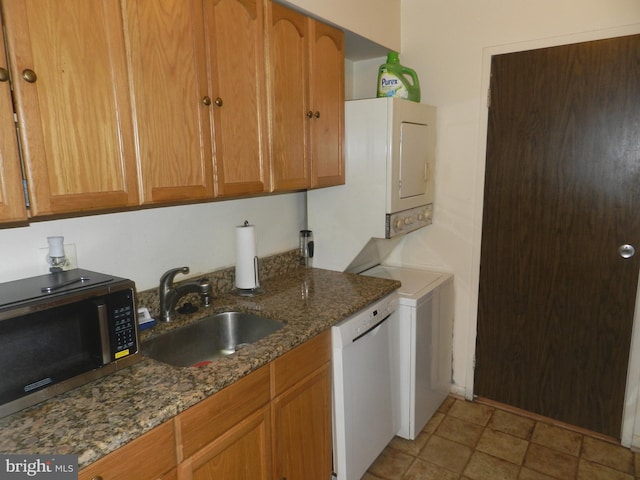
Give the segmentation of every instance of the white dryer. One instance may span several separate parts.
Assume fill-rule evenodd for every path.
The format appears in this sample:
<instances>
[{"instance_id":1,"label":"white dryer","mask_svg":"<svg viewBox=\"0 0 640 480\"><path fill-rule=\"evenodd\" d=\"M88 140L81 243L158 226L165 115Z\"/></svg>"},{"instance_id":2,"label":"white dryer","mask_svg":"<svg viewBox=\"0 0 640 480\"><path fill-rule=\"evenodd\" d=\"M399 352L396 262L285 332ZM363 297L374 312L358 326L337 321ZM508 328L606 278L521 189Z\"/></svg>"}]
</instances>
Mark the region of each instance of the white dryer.
<instances>
[{"instance_id":1,"label":"white dryer","mask_svg":"<svg viewBox=\"0 0 640 480\"><path fill-rule=\"evenodd\" d=\"M450 392L452 381L452 345L454 300L453 295L453 278L452 274L412 268L385 266L379 265L361 273L370 276L395 279L400 281L402 285L399 291L399 318L400 328L399 341L400 367L399 372L400 394L400 428L398 436L414 440Z\"/></svg>"}]
</instances>

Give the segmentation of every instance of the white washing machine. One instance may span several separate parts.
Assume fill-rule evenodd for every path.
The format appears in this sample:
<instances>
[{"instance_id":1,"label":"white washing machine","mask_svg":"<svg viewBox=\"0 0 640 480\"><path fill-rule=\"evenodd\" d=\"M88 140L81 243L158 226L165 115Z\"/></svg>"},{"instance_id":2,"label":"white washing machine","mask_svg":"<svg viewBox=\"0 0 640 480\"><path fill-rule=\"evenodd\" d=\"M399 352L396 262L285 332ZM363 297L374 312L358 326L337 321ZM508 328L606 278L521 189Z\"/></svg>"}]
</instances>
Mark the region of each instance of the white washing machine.
<instances>
[{"instance_id":1,"label":"white washing machine","mask_svg":"<svg viewBox=\"0 0 640 480\"><path fill-rule=\"evenodd\" d=\"M397 435L414 440L450 392L452 380L452 345L454 300L453 295L453 278L452 274L419 269L378 265L360 274L398 280L403 284L399 290L399 339L400 369L399 375L400 393L400 429Z\"/></svg>"}]
</instances>

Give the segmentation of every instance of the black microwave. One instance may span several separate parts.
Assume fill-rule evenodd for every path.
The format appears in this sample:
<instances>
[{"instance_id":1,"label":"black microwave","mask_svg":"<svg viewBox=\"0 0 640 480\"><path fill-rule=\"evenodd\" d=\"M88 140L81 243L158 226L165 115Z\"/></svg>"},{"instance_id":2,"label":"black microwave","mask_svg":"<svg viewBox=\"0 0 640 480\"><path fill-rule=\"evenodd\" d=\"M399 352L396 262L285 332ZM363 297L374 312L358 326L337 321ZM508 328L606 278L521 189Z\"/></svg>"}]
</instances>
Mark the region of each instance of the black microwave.
<instances>
[{"instance_id":1,"label":"black microwave","mask_svg":"<svg viewBox=\"0 0 640 480\"><path fill-rule=\"evenodd\" d=\"M0 418L128 366L140 360L135 289L135 284L129 280L81 269L74 269L0 284L0 369L3 373L0 379Z\"/></svg>"}]
</instances>

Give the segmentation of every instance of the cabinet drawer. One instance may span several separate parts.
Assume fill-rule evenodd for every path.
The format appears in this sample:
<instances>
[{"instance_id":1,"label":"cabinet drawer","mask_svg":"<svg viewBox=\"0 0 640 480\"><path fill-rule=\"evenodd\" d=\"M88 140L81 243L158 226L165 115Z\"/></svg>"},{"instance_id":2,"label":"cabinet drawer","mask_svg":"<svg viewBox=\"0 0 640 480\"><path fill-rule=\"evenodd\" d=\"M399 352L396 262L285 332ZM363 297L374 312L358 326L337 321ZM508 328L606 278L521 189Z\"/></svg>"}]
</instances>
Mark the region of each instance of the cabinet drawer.
<instances>
[{"instance_id":1,"label":"cabinet drawer","mask_svg":"<svg viewBox=\"0 0 640 480\"><path fill-rule=\"evenodd\" d=\"M180 464L178 468L178 480L271 480L270 429L270 413L267 405L253 413Z\"/></svg>"},{"instance_id":2,"label":"cabinet drawer","mask_svg":"<svg viewBox=\"0 0 640 480\"><path fill-rule=\"evenodd\" d=\"M178 433L178 456L180 460L189 457L221 435L250 414L270 401L269 378L269 367L265 366L252 373L185 411L176 418L176 429Z\"/></svg>"},{"instance_id":3,"label":"cabinet drawer","mask_svg":"<svg viewBox=\"0 0 640 480\"><path fill-rule=\"evenodd\" d=\"M90 480L97 478L104 480L121 480L125 478L134 478L138 480L155 480L176 465L174 423L172 419L104 457L80 471L78 480Z\"/></svg>"},{"instance_id":4,"label":"cabinet drawer","mask_svg":"<svg viewBox=\"0 0 640 480\"><path fill-rule=\"evenodd\" d=\"M331 359L331 339L330 330L327 330L301 345L283 355L271 363L272 373L272 397L276 397L311 373L319 368Z\"/></svg>"}]
</instances>

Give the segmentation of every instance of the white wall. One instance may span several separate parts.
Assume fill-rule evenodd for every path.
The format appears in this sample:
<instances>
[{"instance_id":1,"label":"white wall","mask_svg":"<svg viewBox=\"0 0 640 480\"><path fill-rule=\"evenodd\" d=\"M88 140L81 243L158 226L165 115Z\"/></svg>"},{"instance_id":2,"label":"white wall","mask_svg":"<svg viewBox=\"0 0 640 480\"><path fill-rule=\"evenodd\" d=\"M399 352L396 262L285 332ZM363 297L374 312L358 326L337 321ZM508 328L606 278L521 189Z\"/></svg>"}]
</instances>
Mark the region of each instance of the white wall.
<instances>
[{"instance_id":1,"label":"white wall","mask_svg":"<svg viewBox=\"0 0 640 480\"><path fill-rule=\"evenodd\" d=\"M265 256L297 248L299 230L305 227L305 205L303 192L246 199L220 201L211 203L158 208L135 211L33 223L25 227L0 229L0 282L46 273L48 266L45 262L47 236L64 235L66 244L75 244L79 267L133 279L140 290L156 287L162 273L170 268L184 266L191 267L191 276L221 268L235 265L235 227L247 220L256 227L259 256Z\"/></svg>"},{"instance_id":2,"label":"white wall","mask_svg":"<svg viewBox=\"0 0 640 480\"><path fill-rule=\"evenodd\" d=\"M490 55L495 54L640 32L640 2L636 0L540 0L535 2L486 0L468 1L402 0L402 63L416 70L420 79L423 103L437 105L438 111L435 224L430 227L408 235L388 260L395 262L450 270L455 273L456 302L456 321L454 335L454 379L458 392L470 398L473 392L473 358L475 347L476 319L486 128L486 111L485 104Z\"/></svg>"},{"instance_id":3,"label":"white wall","mask_svg":"<svg viewBox=\"0 0 640 480\"><path fill-rule=\"evenodd\" d=\"M349 100L353 100L369 98L376 98L378 69L380 65L386 61L386 56L359 61L352 63L351 70L351 79L348 74L346 76L349 83L349 88L345 93L345 99Z\"/></svg>"},{"instance_id":4,"label":"white wall","mask_svg":"<svg viewBox=\"0 0 640 480\"><path fill-rule=\"evenodd\" d=\"M399 51L401 44L400 24L401 0L324 0L320 1L314 0L277 0L282 3L291 5L327 22L334 24L357 34L391 50Z\"/></svg>"}]
</instances>

